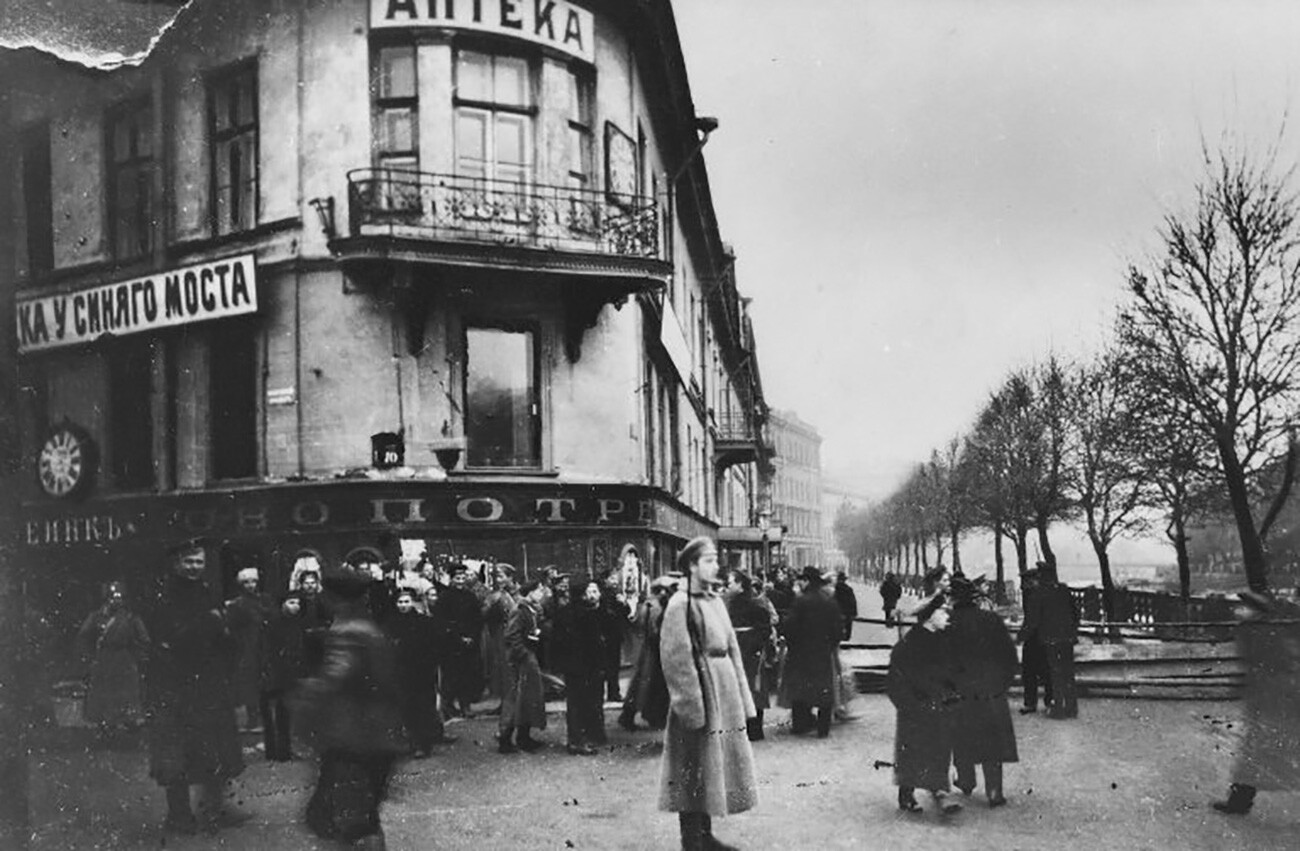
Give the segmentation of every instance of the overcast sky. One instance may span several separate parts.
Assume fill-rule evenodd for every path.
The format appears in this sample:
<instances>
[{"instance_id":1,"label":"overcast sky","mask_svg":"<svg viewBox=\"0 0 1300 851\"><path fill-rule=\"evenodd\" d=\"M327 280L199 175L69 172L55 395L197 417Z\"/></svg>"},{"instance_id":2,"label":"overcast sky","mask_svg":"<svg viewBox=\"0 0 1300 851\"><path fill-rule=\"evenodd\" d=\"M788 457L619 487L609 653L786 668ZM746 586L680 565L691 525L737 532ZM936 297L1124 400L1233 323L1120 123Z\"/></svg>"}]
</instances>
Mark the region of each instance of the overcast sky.
<instances>
[{"instance_id":1,"label":"overcast sky","mask_svg":"<svg viewBox=\"0 0 1300 851\"><path fill-rule=\"evenodd\" d=\"M1104 337L1129 262L1150 249L1163 210L1185 205L1198 172L1201 138L1216 146L1226 130L1259 146L1284 137L1283 161L1300 160L1300 133L1285 127L1300 85L1300 4L1289 2L1015 0L674 0L697 112L721 119L704 152L724 240L736 246L741 293L752 297L764 386L771 406L794 410L822 432L824 472L875 497L885 496L916 461L968 427L986 397L1009 371L1056 351L1068 357L1089 352Z\"/></svg>"}]
</instances>

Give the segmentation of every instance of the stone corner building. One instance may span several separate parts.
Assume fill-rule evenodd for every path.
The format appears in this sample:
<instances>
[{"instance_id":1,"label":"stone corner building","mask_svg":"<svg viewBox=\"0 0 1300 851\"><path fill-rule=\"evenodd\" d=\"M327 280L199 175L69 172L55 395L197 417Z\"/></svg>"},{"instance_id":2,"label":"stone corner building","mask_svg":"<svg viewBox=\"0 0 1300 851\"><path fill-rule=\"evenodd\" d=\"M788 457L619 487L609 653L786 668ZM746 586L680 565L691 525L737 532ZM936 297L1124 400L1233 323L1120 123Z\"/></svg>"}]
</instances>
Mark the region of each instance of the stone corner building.
<instances>
[{"instance_id":1,"label":"stone corner building","mask_svg":"<svg viewBox=\"0 0 1300 851\"><path fill-rule=\"evenodd\" d=\"M665 0L325 0L198 0L183 9L138 65L97 71L33 50L0 52L8 93L0 113L1 184L0 294L14 323L21 451L32 467L15 533L27 581L27 605L45 616L57 642L98 602L99 583L118 578L147 588L163 568L167 543L199 534L208 537L211 581L230 594L239 567L259 566L270 590L282 591L294 561L308 553L329 564L359 551L390 560L403 540L423 542L429 552L594 573L610 566L625 543L637 543L652 574L664 571L681 541L722 528L751 528L772 467L752 330L734 276L735 257L720 236L700 148L715 123L695 116L671 5Z\"/></svg>"}]
</instances>

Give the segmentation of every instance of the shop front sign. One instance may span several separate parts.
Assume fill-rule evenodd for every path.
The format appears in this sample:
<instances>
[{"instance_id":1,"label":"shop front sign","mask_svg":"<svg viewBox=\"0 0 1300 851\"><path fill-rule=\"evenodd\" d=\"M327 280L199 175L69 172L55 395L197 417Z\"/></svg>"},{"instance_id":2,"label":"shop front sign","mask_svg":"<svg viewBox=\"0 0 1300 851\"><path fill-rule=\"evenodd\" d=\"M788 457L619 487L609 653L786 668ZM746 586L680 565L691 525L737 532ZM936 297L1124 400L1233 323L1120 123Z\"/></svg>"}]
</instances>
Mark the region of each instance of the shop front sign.
<instances>
[{"instance_id":1,"label":"shop front sign","mask_svg":"<svg viewBox=\"0 0 1300 851\"><path fill-rule=\"evenodd\" d=\"M257 312L258 306L255 256L246 254L169 270L148 276L66 292L20 296L16 304L16 329L19 354L90 342L105 335L120 336L168 327Z\"/></svg>"},{"instance_id":2,"label":"shop front sign","mask_svg":"<svg viewBox=\"0 0 1300 851\"><path fill-rule=\"evenodd\" d=\"M371 29L434 27L451 30L465 30L489 33L523 40L549 47L590 63L595 61L592 13L564 0L371 0Z\"/></svg>"},{"instance_id":3,"label":"shop front sign","mask_svg":"<svg viewBox=\"0 0 1300 851\"><path fill-rule=\"evenodd\" d=\"M664 531L683 538L712 533L710 524L641 488L624 486L532 487L510 488L486 485L454 488L414 484L400 485L340 484L336 485L219 493L130 497L113 500L113 510L96 513L69 513L36 508L24 520L24 542L31 547L107 543L131 535L149 535L161 538L291 533L352 532L390 529L408 533L474 528L633 528Z\"/></svg>"}]
</instances>

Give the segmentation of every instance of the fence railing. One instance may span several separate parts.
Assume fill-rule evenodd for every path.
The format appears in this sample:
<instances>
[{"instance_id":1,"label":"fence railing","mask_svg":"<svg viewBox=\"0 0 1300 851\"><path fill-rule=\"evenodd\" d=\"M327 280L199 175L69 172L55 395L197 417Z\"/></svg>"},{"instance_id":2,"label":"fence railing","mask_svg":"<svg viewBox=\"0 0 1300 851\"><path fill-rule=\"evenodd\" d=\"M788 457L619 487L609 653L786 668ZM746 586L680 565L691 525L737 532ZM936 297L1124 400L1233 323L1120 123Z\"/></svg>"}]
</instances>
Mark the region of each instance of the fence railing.
<instances>
[{"instance_id":1,"label":"fence railing","mask_svg":"<svg viewBox=\"0 0 1300 851\"><path fill-rule=\"evenodd\" d=\"M348 172L349 228L353 237L378 233L447 241L459 241L661 260L659 208L654 198L573 187L401 170L365 168Z\"/></svg>"}]
</instances>

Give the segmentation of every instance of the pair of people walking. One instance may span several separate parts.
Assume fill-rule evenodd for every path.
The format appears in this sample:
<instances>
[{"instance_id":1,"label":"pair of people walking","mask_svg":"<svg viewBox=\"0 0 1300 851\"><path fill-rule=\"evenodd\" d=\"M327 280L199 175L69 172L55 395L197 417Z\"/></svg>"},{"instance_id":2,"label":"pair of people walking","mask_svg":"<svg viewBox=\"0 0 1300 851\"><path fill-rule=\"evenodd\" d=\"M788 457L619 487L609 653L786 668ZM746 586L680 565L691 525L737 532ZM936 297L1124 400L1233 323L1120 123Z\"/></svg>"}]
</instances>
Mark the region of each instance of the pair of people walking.
<instances>
[{"instance_id":1,"label":"pair of people walking","mask_svg":"<svg viewBox=\"0 0 1300 851\"><path fill-rule=\"evenodd\" d=\"M913 613L918 624L907 632L892 651L886 691L897 712L894 763L899 809L916 814L924 809L914 796L917 789L928 790L937 809L946 816L961 811L962 805L948 796L953 784L966 796L976 787L975 765L981 767L989 807L1005 806L1002 764L1019 760L1007 695L1015 676L1017 660L1014 644L1004 623L996 613L979 608L980 592L976 585L960 575L954 578L948 591L936 593ZM950 781L949 770L955 765L956 781ZM951 595L951 616L945 604Z\"/></svg>"}]
</instances>

